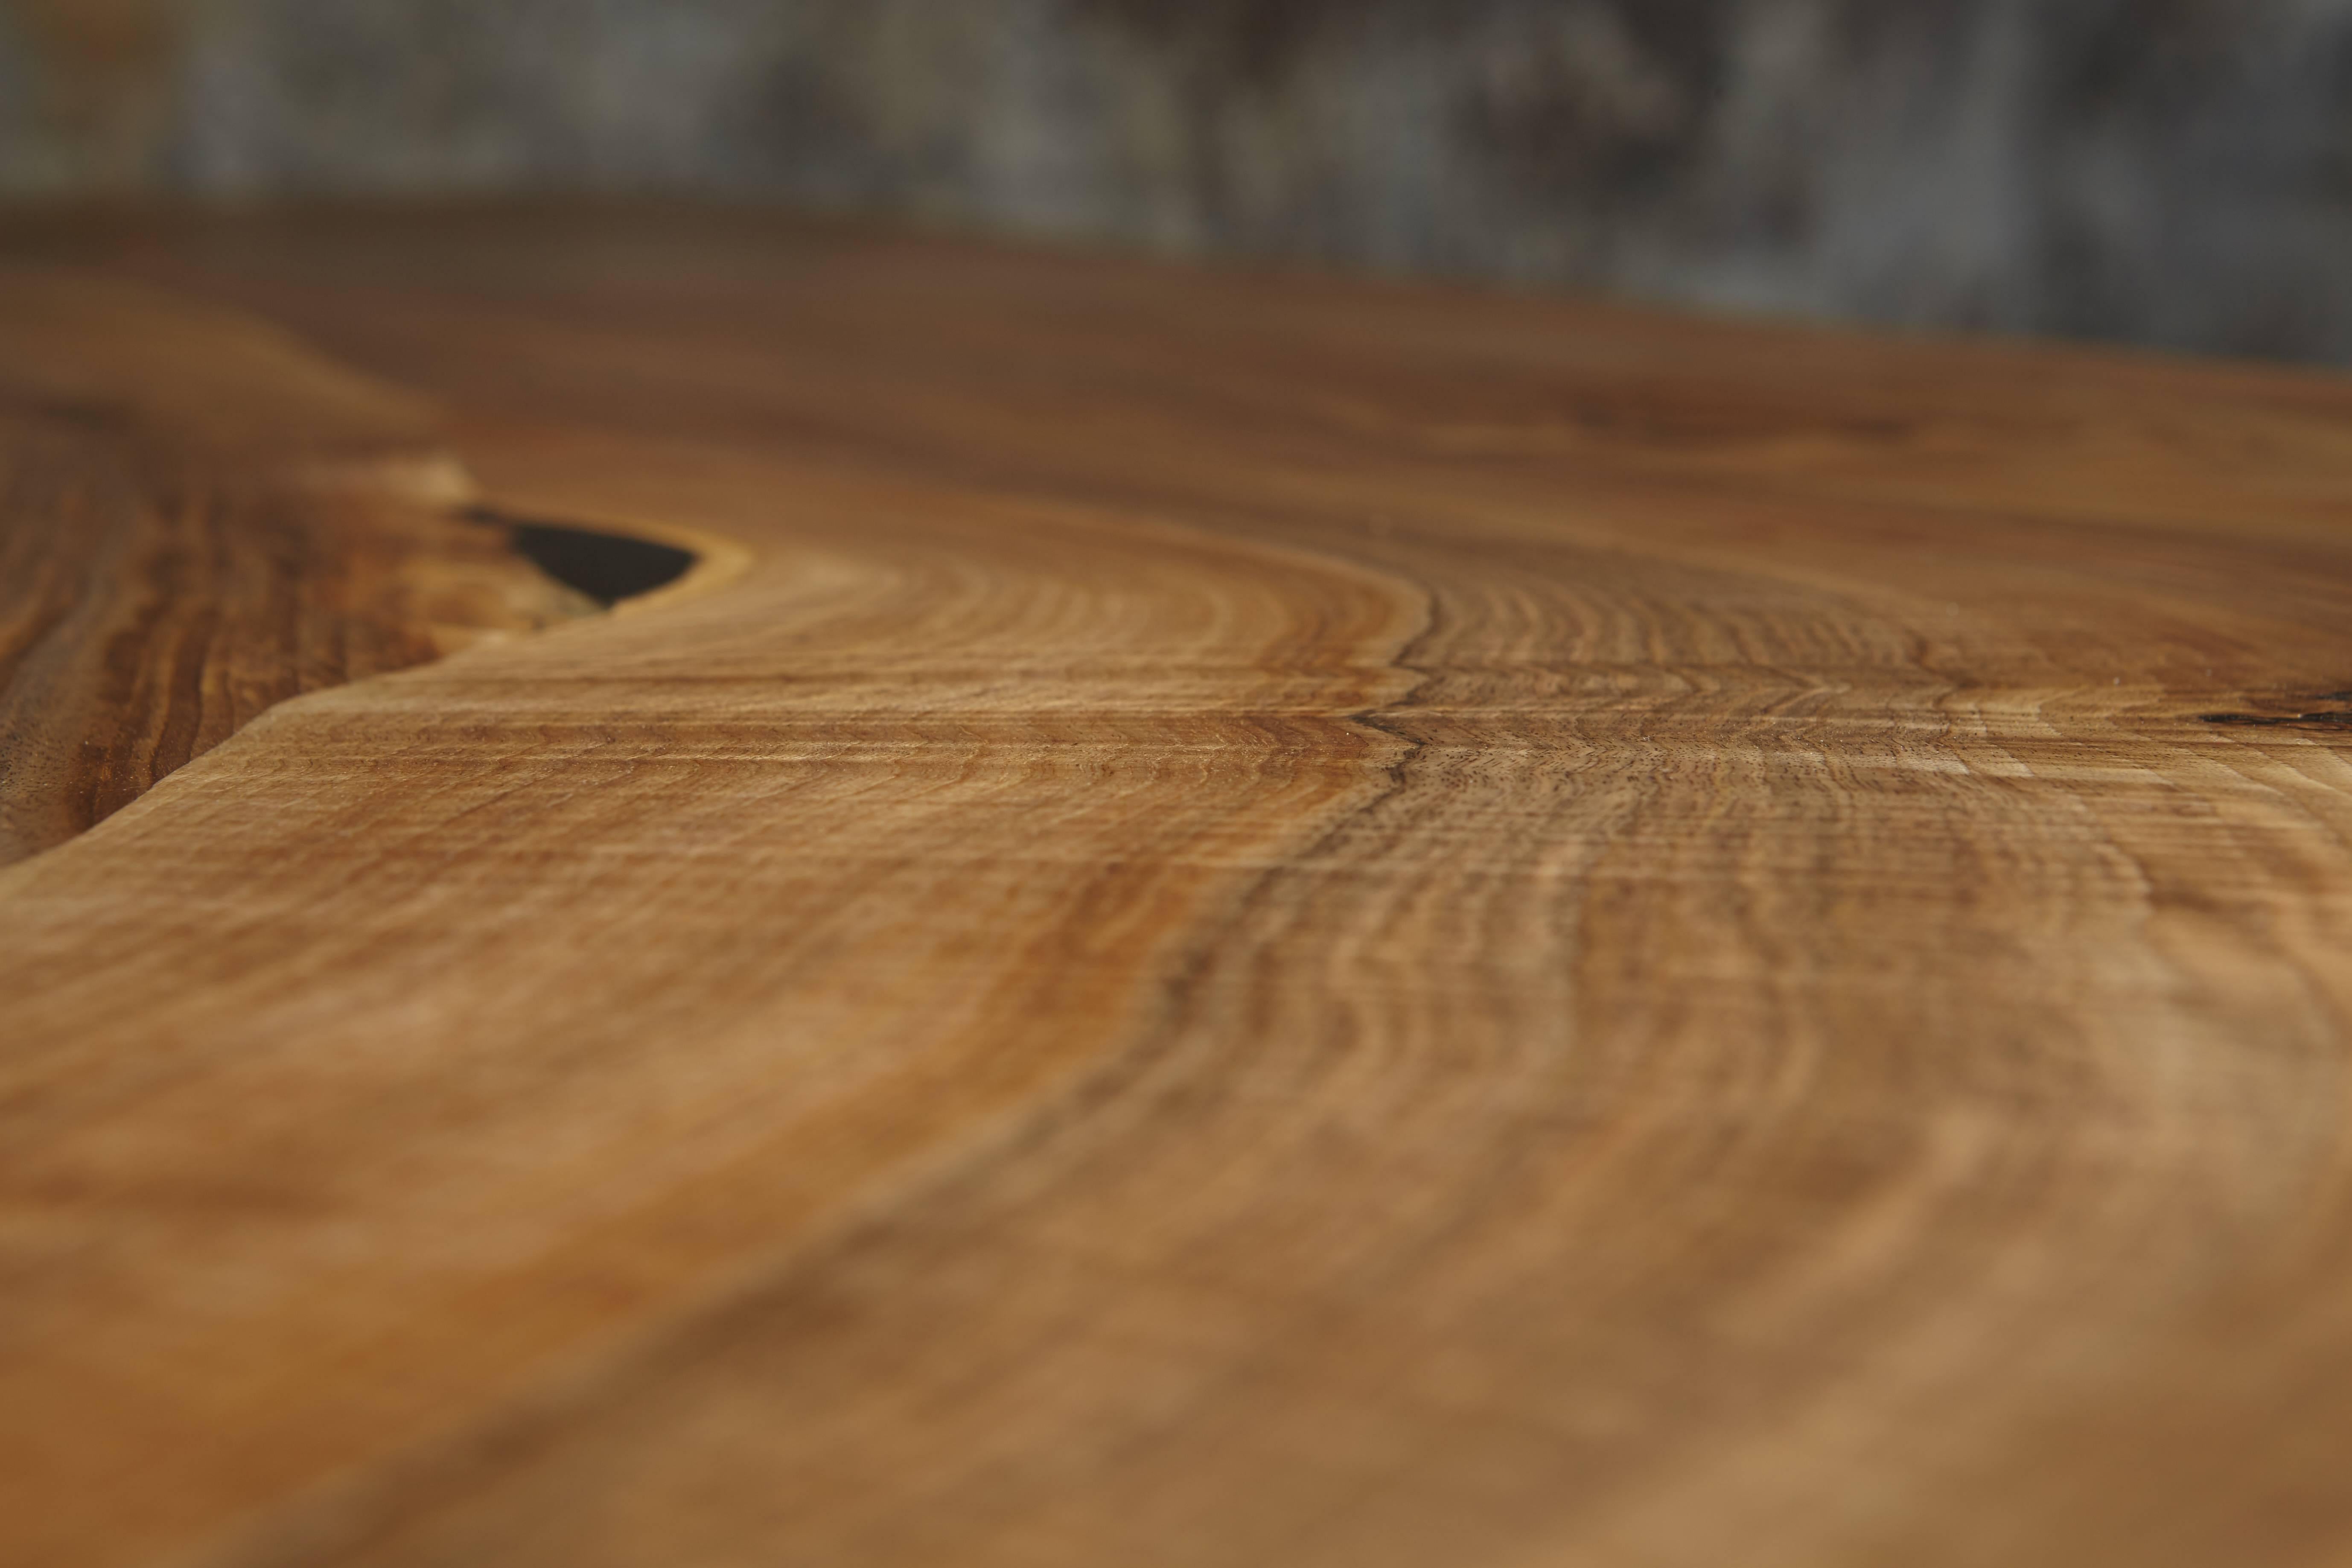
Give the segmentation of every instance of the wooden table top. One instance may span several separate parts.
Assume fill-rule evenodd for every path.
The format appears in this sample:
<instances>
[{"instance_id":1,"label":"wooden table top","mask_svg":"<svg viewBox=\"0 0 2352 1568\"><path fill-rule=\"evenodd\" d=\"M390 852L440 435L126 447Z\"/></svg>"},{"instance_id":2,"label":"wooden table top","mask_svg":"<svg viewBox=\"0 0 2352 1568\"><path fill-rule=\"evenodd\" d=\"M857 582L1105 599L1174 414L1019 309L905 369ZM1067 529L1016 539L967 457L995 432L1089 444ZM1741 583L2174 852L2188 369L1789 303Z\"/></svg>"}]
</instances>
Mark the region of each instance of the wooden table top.
<instances>
[{"instance_id":1,"label":"wooden table top","mask_svg":"<svg viewBox=\"0 0 2352 1568\"><path fill-rule=\"evenodd\" d=\"M1291 273L1186 268L719 212L626 206L0 222L0 1562L12 1565L1325 1565L2318 1564L2352 1559L2352 382L2117 353L1875 337ZM518 522L689 550L685 575L609 613L531 564Z\"/></svg>"}]
</instances>

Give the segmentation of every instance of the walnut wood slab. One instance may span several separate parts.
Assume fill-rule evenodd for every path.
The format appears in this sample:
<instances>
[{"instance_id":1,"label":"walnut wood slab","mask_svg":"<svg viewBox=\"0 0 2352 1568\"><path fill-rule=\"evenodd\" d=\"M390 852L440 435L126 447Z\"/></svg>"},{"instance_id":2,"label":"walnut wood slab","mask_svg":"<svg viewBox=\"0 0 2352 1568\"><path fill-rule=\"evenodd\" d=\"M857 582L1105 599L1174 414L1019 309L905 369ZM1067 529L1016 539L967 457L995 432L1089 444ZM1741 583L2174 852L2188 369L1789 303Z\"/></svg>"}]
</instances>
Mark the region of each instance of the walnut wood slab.
<instances>
[{"instance_id":1,"label":"walnut wood slab","mask_svg":"<svg viewBox=\"0 0 2352 1568\"><path fill-rule=\"evenodd\" d=\"M700 564L651 599L277 703L97 826L0 873L0 1563L52 1565L1322 1565L2322 1564L2352 1560L2352 386L2322 377L2090 353L1874 339L1302 277L1215 274L662 209L16 223L0 247L87 304L58 341L106 341L130 296L294 350L187 399L159 368L110 361L114 403L213 475L282 470L289 407L362 385L327 434L466 472L491 507L689 542ZM125 445L68 433L87 487L143 484ZM0 545L39 555L69 526L16 488Z\"/></svg>"}]
</instances>

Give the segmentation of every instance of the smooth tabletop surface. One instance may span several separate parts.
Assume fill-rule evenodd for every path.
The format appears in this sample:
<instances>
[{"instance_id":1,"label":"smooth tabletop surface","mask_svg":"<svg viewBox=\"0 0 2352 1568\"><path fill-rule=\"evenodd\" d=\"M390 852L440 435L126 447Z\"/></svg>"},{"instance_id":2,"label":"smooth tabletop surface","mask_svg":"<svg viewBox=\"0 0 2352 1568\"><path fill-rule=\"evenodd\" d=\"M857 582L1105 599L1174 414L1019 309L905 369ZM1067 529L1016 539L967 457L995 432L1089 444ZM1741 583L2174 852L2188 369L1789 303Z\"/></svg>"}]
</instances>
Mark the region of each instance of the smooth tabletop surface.
<instances>
[{"instance_id":1,"label":"smooth tabletop surface","mask_svg":"<svg viewBox=\"0 0 2352 1568\"><path fill-rule=\"evenodd\" d=\"M14 1565L1339 1565L2312 1564L2352 1562L2352 382L2104 352L1874 337L1294 273L1206 270L675 207L0 220L0 1563ZM680 581L598 614L500 547L499 519L641 536L698 553Z\"/></svg>"}]
</instances>

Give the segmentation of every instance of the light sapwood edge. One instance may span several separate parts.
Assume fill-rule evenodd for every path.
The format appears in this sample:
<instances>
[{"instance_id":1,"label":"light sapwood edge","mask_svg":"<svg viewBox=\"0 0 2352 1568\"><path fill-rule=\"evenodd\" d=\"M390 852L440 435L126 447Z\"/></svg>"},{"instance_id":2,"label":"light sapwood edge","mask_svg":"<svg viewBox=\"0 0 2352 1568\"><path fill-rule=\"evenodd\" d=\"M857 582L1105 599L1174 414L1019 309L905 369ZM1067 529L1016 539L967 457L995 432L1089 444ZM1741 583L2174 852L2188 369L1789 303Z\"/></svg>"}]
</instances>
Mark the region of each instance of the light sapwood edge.
<instances>
[{"instance_id":1,"label":"light sapwood edge","mask_svg":"<svg viewBox=\"0 0 2352 1568\"><path fill-rule=\"evenodd\" d=\"M605 607L603 614L635 616L711 593L740 579L755 563L758 553L745 542L708 531L633 513L535 500L528 490L504 487L488 490L457 454L443 448L315 464L295 475L295 483L327 489L372 489L452 513L475 506L507 516L536 519L550 525L635 537L682 549L694 556L694 563L674 582Z\"/></svg>"}]
</instances>

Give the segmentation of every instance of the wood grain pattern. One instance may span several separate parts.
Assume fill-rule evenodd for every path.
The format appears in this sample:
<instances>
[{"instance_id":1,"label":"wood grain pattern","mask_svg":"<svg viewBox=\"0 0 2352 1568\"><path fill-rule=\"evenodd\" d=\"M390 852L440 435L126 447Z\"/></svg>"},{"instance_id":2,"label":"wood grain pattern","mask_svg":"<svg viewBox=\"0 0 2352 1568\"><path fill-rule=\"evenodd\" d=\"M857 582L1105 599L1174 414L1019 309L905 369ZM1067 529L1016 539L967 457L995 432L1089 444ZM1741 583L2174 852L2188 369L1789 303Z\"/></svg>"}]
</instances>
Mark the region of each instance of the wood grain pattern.
<instances>
[{"instance_id":1,"label":"wood grain pattern","mask_svg":"<svg viewBox=\"0 0 2352 1568\"><path fill-rule=\"evenodd\" d=\"M471 493L461 466L436 446L427 405L320 360L265 323L121 283L24 268L0 276L0 865L50 847L93 825L276 702L309 690L426 661L488 635L538 629L595 607L531 568L498 529L468 525L456 510Z\"/></svg>"},{"instance_id":2,"label":"wood grain pattern","mask_svg":"<svg viewBox=\"0 0 2352 1568\"><path fill-rule=\"evenodd\" d=\"M2314 376L2075 353L1806 333L1601 308L1010 252L735 217L621 210L29 226L17 251L268 315L339 361L438 401L450 441L499 508L695 531L741 552L656 604L285 702L83 837L0 873L0 1560L28 1564L1711 1564L2331 1563L2352 1558L2352 387Z\"/></svg>"}]
</instances>

